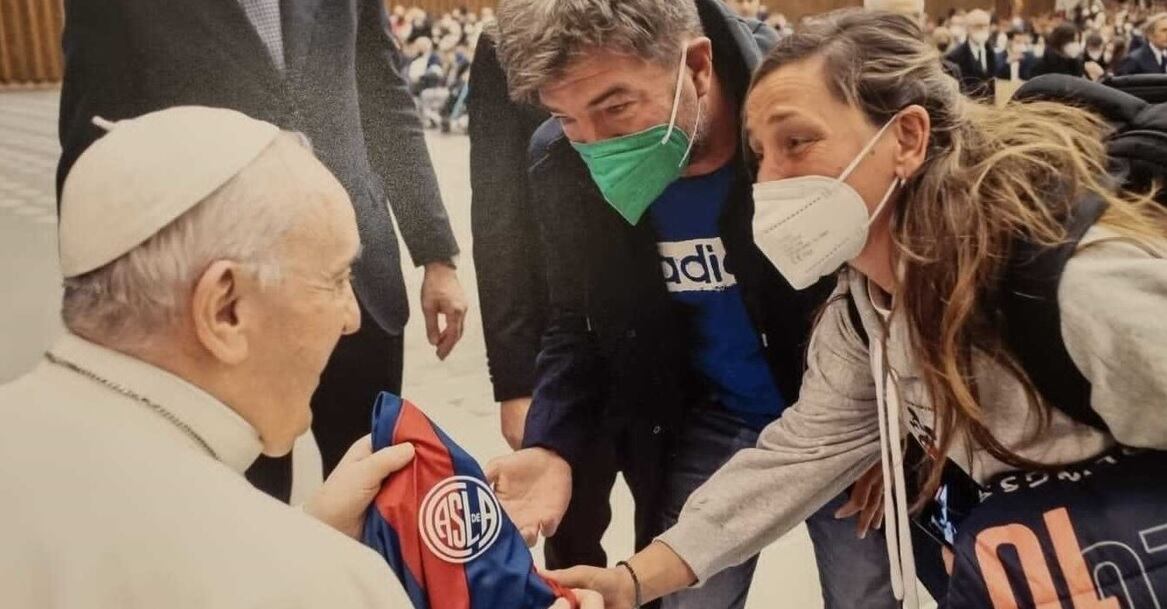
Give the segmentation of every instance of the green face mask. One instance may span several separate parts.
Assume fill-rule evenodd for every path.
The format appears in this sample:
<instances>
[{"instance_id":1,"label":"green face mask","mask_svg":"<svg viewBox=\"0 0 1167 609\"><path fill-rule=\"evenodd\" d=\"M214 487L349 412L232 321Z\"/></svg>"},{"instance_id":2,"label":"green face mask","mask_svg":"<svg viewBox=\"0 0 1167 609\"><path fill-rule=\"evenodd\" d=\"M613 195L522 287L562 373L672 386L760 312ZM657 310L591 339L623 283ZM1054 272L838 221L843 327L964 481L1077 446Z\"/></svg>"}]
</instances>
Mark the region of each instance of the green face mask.
<instances>
[{"instance_id":1,"label":"green face mask","mask_svg":"<svg viewBox=\"0 0 1167 609\"><path fill-rule=\"evenodd\" d=\"M683 53L678 75L672 109L669 123L657 125L637 133L591 143L571 143L588 167L594 181L609 204L630 224L637 225L648 208L685 169L693 144L692 137L676 127L685 62ZM699 99L695 129L700 120L701 108Z\"/></svg>"}]
</instances>

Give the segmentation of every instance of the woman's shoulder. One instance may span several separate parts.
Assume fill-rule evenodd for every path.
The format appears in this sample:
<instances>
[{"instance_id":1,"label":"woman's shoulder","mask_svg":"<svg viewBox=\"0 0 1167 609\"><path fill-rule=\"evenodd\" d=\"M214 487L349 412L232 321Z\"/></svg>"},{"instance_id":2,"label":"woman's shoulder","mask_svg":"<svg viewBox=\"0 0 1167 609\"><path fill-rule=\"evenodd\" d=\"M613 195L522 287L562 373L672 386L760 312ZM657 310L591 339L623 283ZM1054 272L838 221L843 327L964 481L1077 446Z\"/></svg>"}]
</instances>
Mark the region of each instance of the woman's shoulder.
<instances>
[{"instance_id":1,"label":"woman's shoulder","mask_svg":"<svg viewBox=\"0 0 1167 609\"><path fill-rule=\"evenodd\" d=\"M1125 297L1141 292L1149 291L1167 297L1167 234L1161 237L1133 235L1105 225L1096 225L1087 232L1066 264L1059 283L1058 296L1060 302L1077 302L1097 300L1111 306L1123 307Z\"/></svg>"}]
</instances>

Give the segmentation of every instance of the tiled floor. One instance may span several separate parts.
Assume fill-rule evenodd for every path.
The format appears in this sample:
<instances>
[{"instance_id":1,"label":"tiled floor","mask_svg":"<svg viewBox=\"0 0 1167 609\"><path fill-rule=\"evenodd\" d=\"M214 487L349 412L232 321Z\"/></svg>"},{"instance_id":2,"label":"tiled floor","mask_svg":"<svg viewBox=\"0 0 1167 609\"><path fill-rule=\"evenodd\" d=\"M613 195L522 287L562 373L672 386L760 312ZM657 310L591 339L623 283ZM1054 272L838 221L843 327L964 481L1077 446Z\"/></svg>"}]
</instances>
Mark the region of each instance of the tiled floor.
<instances>
[{"instance_id":1,"label":"tiled floor","mask_svg":"<svg viewBox=\"0 0 1167 609\"><path fill-rule=\"evenodd\" d=\"M57 158L60 150L56 134L58 94L55 90L12 92L0 94L0 214L17 217L28 222L46 225L54 225L56 216L55 207L54 184Z\"/></svg>"}]
</instances>

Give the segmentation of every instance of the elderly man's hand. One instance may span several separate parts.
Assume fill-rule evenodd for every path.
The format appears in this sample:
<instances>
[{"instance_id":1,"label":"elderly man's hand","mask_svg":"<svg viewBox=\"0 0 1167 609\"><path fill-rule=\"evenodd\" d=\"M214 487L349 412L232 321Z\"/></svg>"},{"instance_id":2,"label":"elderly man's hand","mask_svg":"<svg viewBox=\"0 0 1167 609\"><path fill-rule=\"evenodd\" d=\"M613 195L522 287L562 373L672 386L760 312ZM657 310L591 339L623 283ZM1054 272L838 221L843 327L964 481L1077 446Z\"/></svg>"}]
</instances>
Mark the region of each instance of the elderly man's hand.
<instances>
[{"instance_id":1,"label":"elderly man's hand","mask_svg":"<svg viewBox=\"0 0 1167 609\"><path fill-rule=\"evenodd\" d=\"M304 506L304 511L352 538L359 540L362 535L366 510L375 497L386 477L407 465L414 458L414 447L408 443L387 447L373 454L371 436L365 436L353 444L332 473L317 492Z\"/></svg>"},{"instance_id":2,"label":"elderly man's hand","mask_svg":"<svg viewBox=\"0 0 1167 609\"><path fill-rule=\"evenodd\" d=\"M491 461L486 468L486 475L503 507L518 529L528 545L534 545L541 534L547 538L554 535L570 502L572 485L572 475L570 465L555 453L543 448L527 448Z\"/></svg>"},{"instance_id":3,"label":"elderly man's hand","mask_svg":"<svg viewBox=\"0 0 1167 609\"><path fill-rule=\"evenodd\" d=\"M428 342L435 347L438 358L444 360L452 351L463 335L464 321L468 309L468 305L454 267L447 262L425 264L425 272L421 292L421 304L425 322ZM444 317L444 327L439 327L439 316Z\"/></svg>"}]
</instances>

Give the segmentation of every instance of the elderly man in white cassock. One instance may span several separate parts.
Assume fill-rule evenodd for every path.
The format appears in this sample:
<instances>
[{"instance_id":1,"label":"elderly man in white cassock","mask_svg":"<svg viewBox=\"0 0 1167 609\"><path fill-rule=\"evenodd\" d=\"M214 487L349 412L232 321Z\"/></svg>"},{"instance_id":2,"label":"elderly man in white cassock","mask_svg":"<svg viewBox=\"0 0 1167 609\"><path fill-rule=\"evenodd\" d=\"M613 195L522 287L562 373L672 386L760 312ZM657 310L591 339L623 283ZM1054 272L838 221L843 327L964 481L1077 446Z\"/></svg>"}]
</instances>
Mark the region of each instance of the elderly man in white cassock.
<instances>
[{"instance_id":1,"label":"elderly man in white cassock","mask_svg":"<svg viewBox=\"0 0 1167 609\"><path fill-rule=\"evenodd\" d=\"M30 374L0 388L0 608L410 607L409 600L384 560L358 543L365 510L385 477L412 459L413 447L403 444L372 454L368 438L356 443L336 471L301 507L288 507L254 489L240 474L261 454L283 456L310 426L310 397L337 339L359 328L359 312L348 278L360 247L353 209L343 188L295 135L229 110L182 106L115 123L75 164L63 188L59 248L66 285L62 314L68 331Z\"/></svg>"},{"instance_id":2,"label":"elderly man in white cassock","mask_svg":"<svg viewBox=\"0 0 1167 609\"><path fill-rule=\"evenodd\" d=\"M372 454L368 438L353 446L345 461L302 507L288 507L253 489L240 474L260 455L285 455L310 425L309 400L334 344L361 324L348 273L360 249L353 209L343 188L295 135L229 110L184 106L117 123L77 161L63 188L59 248L65 283L63 318L68 331L32 372L0 389L0 608L88 607L408 607L410 603L383 560L357 543L364 511L384 477L412 459L412 448L405 444Z\"/></svg>"}]
</instances>

